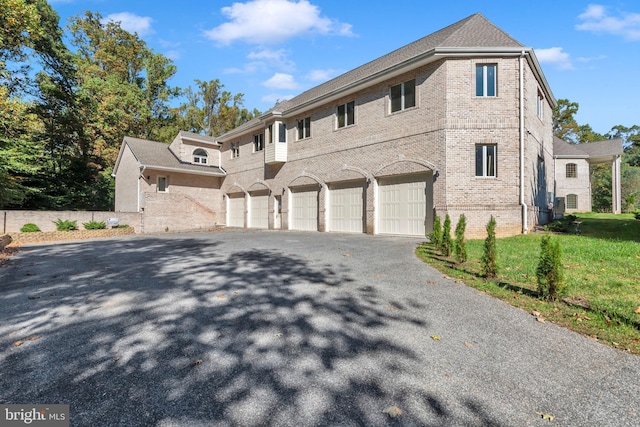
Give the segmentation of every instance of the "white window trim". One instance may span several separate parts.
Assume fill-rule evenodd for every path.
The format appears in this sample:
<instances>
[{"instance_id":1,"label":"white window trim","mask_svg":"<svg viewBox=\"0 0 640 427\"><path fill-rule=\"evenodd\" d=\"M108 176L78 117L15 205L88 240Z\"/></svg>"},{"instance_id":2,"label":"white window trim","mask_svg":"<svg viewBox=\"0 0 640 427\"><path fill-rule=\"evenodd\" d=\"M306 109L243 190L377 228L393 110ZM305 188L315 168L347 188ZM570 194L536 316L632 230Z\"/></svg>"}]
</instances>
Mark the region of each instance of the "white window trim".
<instances>
[{"instance_id":1,"label":"white window trim","mask_svg":"<svg viewBox=\"0 0 640 427\"><path fill-rule=\"evenodd\" d=\"M475 72L477 73L477 68L482 67L483 87L482 85L483 95L477 95L477 88L476 91L476 98L494 98L498 96L497 77L497 64L493 63L488 63L486 64L476 64ZM494 67L494 75L493 79L494 95L487 95L488 87L488 75L487 68L489 67Z\"/></svg>"},{"instance_id":2,"label":"white window trim","mask_svg":"<svg viewBox=\"0 0 640 427\"><path fill-rule=\"evenodd\" d=\"M544 99L543 95L539 92L538 92L536 100L536 109L537 117L542 120L544 119Z\"/></svg>"},{"instance_id":3,"label":"white window trim","mask_svg":"<svg viewBox=\"0 0 640 427\"><path fill-rule=\"evenodd\" d=\"M479 146L482 147L482 175L476 175L475 167L476 167L477 159L474 152L474 174L476 178L485 179L493 179L497 178L497 145L493 144L477 144L474 148ZM492 175L487 175L487 147L495 147L494 154L493 164L493 168L494 174Z\"/></svg>"},{"instance_id":4,"label":"white window trim","mask_svg":"<svg viewBox=\"0 0 640 427\"><path fill-rule=\"evenodd\" d=\"M232 159L239 158L240 154L240 148L239 143L232 143L231 146L231 157Z\"/></svg>"},{"instance_id":5,"label":"white window trim","mask_svg":"<svg viewBox=\"0 0 640 427\"><path fill-rule=\"evenodd\" d=\"M355 117L356 114L355 110L355 101L350 101L343 104L338 105L336 108L336 129L343 129L348 127L355 126L356 122ZM348 125L348 105L353 103L353 123ZM339 110L340 107L344 107L344 120L345 126L339 126L340 121L340 117Z\"/></svg>"},{"instance_id":6,"label":"white window trim","mask_svg":"<svg viewBox=\"0 0 640 427\"><path fill-rule=\"evenodd\" d=\"M255 134L253 137L253 147L254 153L264 151L265 147L264 138L265 140L264 133L258 133L260 134ZM257 150L258 146L258 145L256 141L257 138L262 140L261 141L261 148Z\"/></svg>"},{"instance_id":7,"label":"white window trim","mask_svg":"<svg viewBox=\"0 0 640 427\"><path fill-rule=\"evenodd\" d=\"M204 150L200 148L193 150L192 157L194 165L195 164L208 164L208 153ZM205 153L204 155L200 154L195 154L195 153L200 150Z\"/></svg>"},{"instance_id":8,"label":"white window trim","mask_svg":"<svg viewBox=\"0 0 640 427\"><path fill-rule=\"evenodd\" d=\"M302 119L297 121L296 132L297 140L299 141L300 140L307 139L311 138L311 119L310 117L306 117ZM307 119L309 122L308 133L307 135L307 130L306 123ZM300 129L300 125L302 122L302 134L301 136Z\"/></svg>"}]
</instances>

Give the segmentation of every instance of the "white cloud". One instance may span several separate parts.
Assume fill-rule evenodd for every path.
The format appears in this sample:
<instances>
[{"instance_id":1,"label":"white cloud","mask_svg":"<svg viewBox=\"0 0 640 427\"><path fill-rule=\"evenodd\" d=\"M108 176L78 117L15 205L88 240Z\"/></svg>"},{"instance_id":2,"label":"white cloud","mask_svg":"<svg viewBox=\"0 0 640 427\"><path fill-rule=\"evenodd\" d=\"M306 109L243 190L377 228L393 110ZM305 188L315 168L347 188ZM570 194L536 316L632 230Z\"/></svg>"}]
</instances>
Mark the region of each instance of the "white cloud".
<instances>
[{"instance_id":1,"label":"white cloud","mask_svg":"<svg viewBox=\"0 0 640 427\"><path fill-rule=\"evenodd\" d=\"M318 69L312 70L304 77L308 80L315 82L324 82L329 80L337 75L340 71L333 69L327 69L323 70Z\"/></svg>"},{"instance_id":2,"label":"white cloud","mask_svg":"<svg viewBox=\"0 0 640 427\"><path fill-rule=\"evenodd\" d=\"M236 2L230 6L221 8L222 13L228 17L229 21L205 32L205 36L212 40L225 44L238 40L253 44L264 44L280 42L300 34L315 33L326 35L338 35L349 36L353 35L350 24L343 23L321 16L319 7L311 4L308 0L253 0L245 3Z\"/></svg>"},{"instance_id":3,"label":"white cloud","mask_svg":"<svg viewBox=\"0 0 640 427\"><path fill-rule=\"evenodd\" d=\"M594 4L590 4L584 12L578 16L578 20L584 21L574 27L578 30L617 35L621 36L628 40L640 40L640 13L619 12L617 16L611 15L605 6Z\"/></svg>"},{"instance_id":4,"label":"white cloud","mask_svg":"<svg viewBox=\"0 0 640 427\"><path fill-rule=\"evenodd\" d=\"M576 61L584 63L588 63L590 62L603 60L607 58L607 55L597 55L599 56L589 57L580 57L576 58Z\"/></svg>"},{"instance_id":5,"label":"white cloud","mask_svg":"<svg viewBox=\"0 0 640 427\"><path fill-rule=\"evenodd\" d=\"M143 17L127 12L123 12L119 13L108 14L104 19L104 21L120 22L121 28L131 33L137 33L140 37L150 34L154 32L151 27L152 19L151 17Z\"/></svg>"},{"instance_id":6,"label":"white cloud","mask_svg":"<svg viewBox=\"0 0 640 427\"><path fill-rule=\"evenodd\" d=\"M287 53L284 49L272 50L268 49L264 49L259 51L255 51L248 54L247 58L250 59L256 60L259 62L264 62L268 65L279 69L285 71L291 71L295 69L295 62L289 59Z\"/></svg>"},{"instance_id":7,"label":"white cloud","mask_svg":"<svg viewBox=\"0 0 640 427\"><path fill-rule=\"evenodd\" d=\"M562 47L552 47L545 49L535 49L535 53L540 63L548 63L557 65L559 69L567 70L574 68L572 64L568 53L564 52Z\"/></svg>"},{"instance_id":8,"label":"white cloud","mask_svg":"<svg viewBox=\"0 0 640 427\"><path fill-rule=\"evenodd\" d=\"M268 94L262 97L261 100L262 102L276 104L282 101L290 99L294 97L294 95L288 94L282 95L284 94L279 94L271 93L273 94Z\"/></svg>"},{"instance_id":9,"label":"white cloud","mask_svg":"<svg viewBox=\"0 0 640 427\"><path fill-rule=\"evenodd\" d=\"M299 84L295 81L295 79L292 75L283 73L275 73L274 75L263 83L263 85L269 88L276 89L286 89L291 90L299 88Z\"/></svg>"}]
</instances>

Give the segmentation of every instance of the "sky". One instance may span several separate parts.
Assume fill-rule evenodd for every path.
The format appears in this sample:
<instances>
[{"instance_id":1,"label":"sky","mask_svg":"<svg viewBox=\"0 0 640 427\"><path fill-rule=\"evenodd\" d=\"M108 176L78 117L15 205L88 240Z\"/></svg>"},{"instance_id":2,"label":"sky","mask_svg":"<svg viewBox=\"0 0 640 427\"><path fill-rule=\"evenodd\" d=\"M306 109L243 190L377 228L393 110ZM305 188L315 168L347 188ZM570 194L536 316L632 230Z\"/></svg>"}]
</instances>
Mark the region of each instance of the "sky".
<instances>
[{"instance_id":1,"label":"sky","mask_svg":"<svg viewBox=\"0 0 640 427\"><path fill-rule=\"evenodd\" d=\"M522 44L533 48L556 99L568 99L579 104L578 123L591 125L596 132L606 133L615 125L640 125L640 3L636 0L616 1L540 0L528 2L505 2L470 0L394 0L342 1L332 0L134 0L48 0L61 18L61 26L67 25L70 17L83 14L87 10L100 13L104 19L120 22L124 29L137 33L153 50L173 59L178 73L168 82L175 87L194 86L194 80L219 80L231 94L243 93L245 108L266 111L278 101L290 98L308 89L478 12Z\"/></svg>"}]
</instances>

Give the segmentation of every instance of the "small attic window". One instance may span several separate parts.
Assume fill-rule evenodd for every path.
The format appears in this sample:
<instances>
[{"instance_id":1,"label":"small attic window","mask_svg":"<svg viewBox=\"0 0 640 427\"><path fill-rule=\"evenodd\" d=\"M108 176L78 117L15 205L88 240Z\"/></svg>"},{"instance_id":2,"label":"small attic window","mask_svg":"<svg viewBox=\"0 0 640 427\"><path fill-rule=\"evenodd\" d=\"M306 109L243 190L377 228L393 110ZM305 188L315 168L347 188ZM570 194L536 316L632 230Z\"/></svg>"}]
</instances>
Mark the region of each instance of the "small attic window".
<instances>
[{"instance_id":1,"label":"small attic window","mask_svg":"<svg viewBox=\"0 0 640 427\"><path fill-rule=\"evenodd\" d=\"M207 164L208 155L206 151L202 149L195 149L193 153L193 163L200 164Z\"/></svg>"}]
</instances>

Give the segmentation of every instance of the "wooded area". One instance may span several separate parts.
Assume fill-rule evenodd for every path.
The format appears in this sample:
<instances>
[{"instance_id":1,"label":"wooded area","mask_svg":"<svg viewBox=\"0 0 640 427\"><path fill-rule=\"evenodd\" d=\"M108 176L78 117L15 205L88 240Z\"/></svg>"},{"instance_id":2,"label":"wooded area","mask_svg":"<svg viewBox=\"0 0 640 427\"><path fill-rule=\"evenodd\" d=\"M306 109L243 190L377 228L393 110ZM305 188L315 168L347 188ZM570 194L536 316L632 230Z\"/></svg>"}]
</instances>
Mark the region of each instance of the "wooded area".
<instances>
[{"instance_id":1,"label":"wooded area","mask_svg":"<svg viewBox=\"0 0 640 427\"><path fill-rule=\"evenodd\" d=\"M107 22L99 14L90 12L75 17L66 28L60 28L58 16L45 0L0 0L0 209L62 209L109 210L113 208L113 180L111 174L123 136L131 136L170 143L180 129L215 136L234 128L258 115L258 110L250 111L243 106L243 94L230 94L219 80L196 80L194 86L183 89L168 84L178 70L170 59L150 49L141 38L122 29L117 23ZM569 142L581 143L620 137L624 139L625 153L622 160L622 194L623 210L632 212L640 202L640 126L614 126L606 135L597 134L588 124L579 125L575 119L579 104L562 98L554 112L554 134ZM611 180L610 165L596 165L592 168L593 210L611 211Z\"/></svg>"},{"instance_id":2,"label":"wooded area","mask_svg":"<svg viewBox=\"0 0 640 427\"><path fill-rule=\"evenodd\" d=\"M60 27L58 16L45 0L0 0L0 208L109 210L113 208L113 180L111 174L123 136L130 136L170 143L180 129L214 136L234 128L257 115L258 111L250 111L243 107L243 94L230 94L219 80L195 81L195 86L183 89L168 84L178 70L170 59L150 49L141 38L122 29L117 23L107 22L99 14L90 12L74 17L65 30Z\"/></svg>"}]
</instances>

